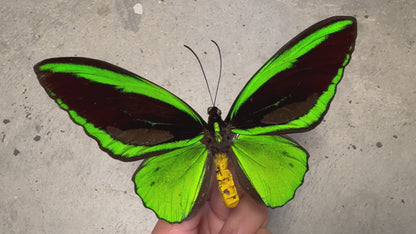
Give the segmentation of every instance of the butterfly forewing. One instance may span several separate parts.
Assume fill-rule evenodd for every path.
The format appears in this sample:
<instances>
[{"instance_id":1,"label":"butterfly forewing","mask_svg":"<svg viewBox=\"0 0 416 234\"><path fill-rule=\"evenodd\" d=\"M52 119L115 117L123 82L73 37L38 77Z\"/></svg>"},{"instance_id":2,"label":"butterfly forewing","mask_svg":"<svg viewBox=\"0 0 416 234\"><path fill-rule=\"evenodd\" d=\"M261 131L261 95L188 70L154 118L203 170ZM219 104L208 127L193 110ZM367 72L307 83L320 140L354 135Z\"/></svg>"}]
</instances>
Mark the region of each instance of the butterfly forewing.
<instances>
[{"instance_id":1,"label":"butterfly forewing","mask_svg":"<svg viewBox=\"0 0 416 234\"><path fill-rule=\"evenodd\" d=\"M87 133L96 139L102 147L114 154L129 157L136 156L153 151L165 150L184 146L189 144L189 139L200 139L204 122L200 116L184 102L169 92L137 75L109 63L93 59L72 57L73 58L56 58L43 61L35 66L35 71L41 84L47 92L63 109L67 110L74 121L83 126Z\"/></svg>"},{"instance_id":2,"label":"butterfly forewing","mask_svg":"<svg viewBox=\"0 0 416 234\"><path fill-rule=\"evenodd\" d=\"M351 17L332 17L316 24L307 29L288 43L273 56L252 78L241 92L231 108L226 120L235 128L235 133L255 135L269 132L290 130L297 131L308 129L319 123L326 111L335 93L335 89L343 74L343 70L349 61L351 53L353 52L356 35L356 20Z\"/></svg>"}]
</instances>

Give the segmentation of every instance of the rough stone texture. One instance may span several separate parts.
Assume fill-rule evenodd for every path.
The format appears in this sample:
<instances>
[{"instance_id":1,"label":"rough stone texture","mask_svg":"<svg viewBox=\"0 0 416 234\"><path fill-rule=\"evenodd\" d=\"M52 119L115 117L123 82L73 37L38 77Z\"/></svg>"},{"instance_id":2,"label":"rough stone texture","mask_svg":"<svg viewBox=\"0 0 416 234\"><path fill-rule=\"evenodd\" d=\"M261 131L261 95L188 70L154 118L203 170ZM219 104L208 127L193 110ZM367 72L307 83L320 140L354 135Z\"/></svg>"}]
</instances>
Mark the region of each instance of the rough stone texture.
<instances>
[{"instance_id":1,"label":"rough stone texture","mask_svg":"<svg viewBox=\"0 0 416 234\"><path fill-rule=\"evenodd\" d=\"M101 151L95 141L86 136L81 127L74 125L65 113L48 97L38 83L32 68L35 63L46 58L78 55L106 60L138 73L168 89L182 98L203 115L210 103L199 67L191 54L181 45L188 44L200 55L211 83L215 85L218 69L218 55L210 40L214 38L220 45L223 53L224 71L218 99L220 108L225 112L250 76L279 48L303 29L322 19L335 15L352 15L357 17L359 33L355 52L324 122L311 132L291 136L310 152L309 169L305 181L293 200L284 207L271 210L269 228L275 233L416 233L416 140L416 96L415 67L416 9L413 0L391 1L384 0L354 1L329 0L239 1L138 1L131 0L75 1L10 1L2 0L0 6L0 110L0 233L150 233L156 221L154 213L144 208L140 199L135 193L131 177L140 162L127 163L115 160ZM142 3L143 14L135 14L133 7L138 2Z\"/></svg>"}]
</instances>

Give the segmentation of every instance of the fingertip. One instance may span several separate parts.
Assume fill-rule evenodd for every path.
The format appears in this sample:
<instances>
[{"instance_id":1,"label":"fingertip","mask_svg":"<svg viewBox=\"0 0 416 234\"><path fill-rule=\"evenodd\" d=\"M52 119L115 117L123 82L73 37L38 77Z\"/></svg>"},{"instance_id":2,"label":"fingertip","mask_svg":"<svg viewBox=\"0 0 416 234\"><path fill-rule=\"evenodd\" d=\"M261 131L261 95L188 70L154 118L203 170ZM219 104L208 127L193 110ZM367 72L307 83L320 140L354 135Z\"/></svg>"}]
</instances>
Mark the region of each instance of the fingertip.
<instances>
[{"instance_id":1,"label":"fingertip","mask_svg":"<svg viewBox=\"0 0 416 234\"><path fill-rule=\"evenodd\" d=\"M157 234L166 233L166 232L170 227L171 224L163 220L159 219L154 228L152 232L152 234Z\"/></svg>"}]
</instances>

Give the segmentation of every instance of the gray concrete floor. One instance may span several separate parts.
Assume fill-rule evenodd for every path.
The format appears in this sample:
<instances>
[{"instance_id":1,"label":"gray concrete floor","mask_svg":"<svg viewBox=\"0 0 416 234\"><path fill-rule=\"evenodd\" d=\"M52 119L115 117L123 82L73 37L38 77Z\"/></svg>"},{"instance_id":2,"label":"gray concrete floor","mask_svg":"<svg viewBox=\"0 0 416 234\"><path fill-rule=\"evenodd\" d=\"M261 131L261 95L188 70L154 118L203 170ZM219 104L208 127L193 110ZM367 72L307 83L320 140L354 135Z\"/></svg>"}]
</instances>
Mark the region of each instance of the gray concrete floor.
<instances>
[{"instance_id":1,"label":"gray concrete floor","mask_svg":"<svg viewBox=\"0 0 416 234\"><path fill-rule=\"evenodd\" d=\"M270 210L270 229L275 233L416 233L416 96L415 67L416 9L414 0L391 1L385 0L353 1L330 0L236 1L142 1L136 0L68 1L12 1L0 0L0 96L0 233L149 233L157 220L153 212L144 208L140 199L135 193L131 177L141 162L124 163L108 156L49 98L39 84L32 69L35 63L49 57L78 55L106 60L142 75L168 89L182 98L204 116L210 103L200 69L192 55L181 45L188 44L200 55L210 81L215 84L218 68L218 55L210 40L215 39L223 49L224 73L219 95L219 107L225 112L248 79L276 50L302 30L320 20L333 15L352 15L357 17L359 31L355 53L324 122L311 132L291 135L310 152L309 169L305 181L293 200L284 207ZM144 12L134 13L133 6L140 2Z\"/></svg>"}]
</instances>

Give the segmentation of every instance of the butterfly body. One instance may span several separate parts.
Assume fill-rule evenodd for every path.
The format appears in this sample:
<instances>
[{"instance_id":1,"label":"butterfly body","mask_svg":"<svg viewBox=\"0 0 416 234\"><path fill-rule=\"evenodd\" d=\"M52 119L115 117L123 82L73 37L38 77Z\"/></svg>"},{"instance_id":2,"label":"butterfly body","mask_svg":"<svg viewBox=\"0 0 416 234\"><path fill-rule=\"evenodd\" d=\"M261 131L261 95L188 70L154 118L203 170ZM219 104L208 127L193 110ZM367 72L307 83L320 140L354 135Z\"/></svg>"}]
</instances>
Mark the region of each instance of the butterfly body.
<instances>
[{"instance_id":1,"label":"butterfly body","mask_svg":"<svg viewBox=\"0 0 416 234\"><path fill-rule=\"evenodd\" d=\"M281 48L252 77L237 97L223 121L218 107L209 107L207 122L185 102L165 89L140 76L112 64L95 59L75 57L54 58L45 60L35 65L34 69L40 83L51 98L63 109L68 112L73 121L84 128L87 134L96 140L101 148L113 156L124 159L144 159L133 178L137 192L145 206L154 211L158 217L171 222L181 222L195 214L207 199L212 174L215 170L219 188L226 206L234 207L239 203L232 170L241 188L256 201L269 207L282 206L294 197L295 190L302 184L307 168L308 153L298 144L287 138L283 134L310 130L322 121L353 52L357 33L357 23L353 17L335 16L312 25Z\"/></svg>"},{"instance_id":2,"label":"butterfly body","mask_svg":"<svg viewBox=\"0 0 416 234\"><path fill-rule=\"evenodd\" d=\"M208 123L205 128L204 137L201 141L208 149L210 154L214 161L216 177L218 183L218 187L223 199L224 205L229 208L233 208L237 206L239 201L239 197L235 185L232 174L228 168L229 162L228 156L231 154L231 146L237 135L231 131L232 126L224 122L221 117L221 111L217 107L213 106L208 108Z\"/></svg>"}]
</instances>

